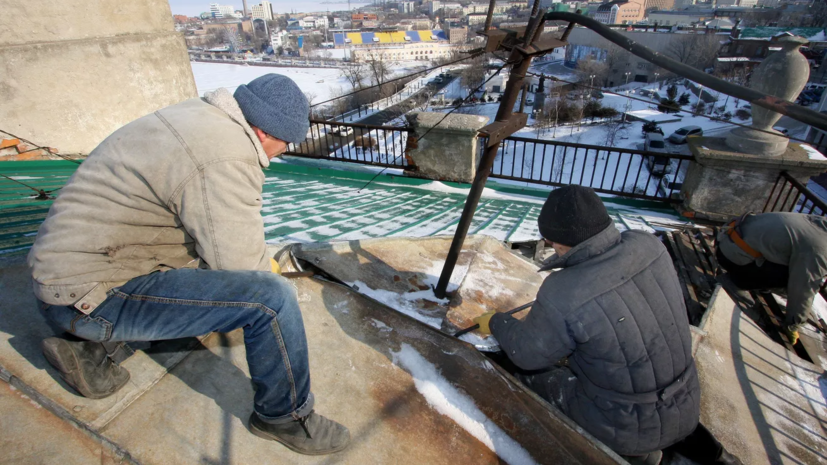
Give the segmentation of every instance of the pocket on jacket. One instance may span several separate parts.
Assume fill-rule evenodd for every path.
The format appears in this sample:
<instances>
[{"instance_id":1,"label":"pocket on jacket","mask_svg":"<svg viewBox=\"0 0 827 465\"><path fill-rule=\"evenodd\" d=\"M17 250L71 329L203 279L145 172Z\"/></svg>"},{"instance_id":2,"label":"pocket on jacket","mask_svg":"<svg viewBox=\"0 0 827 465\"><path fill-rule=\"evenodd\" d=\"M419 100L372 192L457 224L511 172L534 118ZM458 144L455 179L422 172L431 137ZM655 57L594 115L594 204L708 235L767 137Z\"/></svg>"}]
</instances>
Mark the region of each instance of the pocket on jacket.
<instances>
[{"instance_id":1,"label":"pocket on jacket","mask_svg":"<svg viewBox=\"0 0 827 465\"><path fill-rule=\"evenodd\" d=\"M91 341L100 342L107 341L111 336L112 323L100 317L94 316L95 312L89 315L85 315L71 307L50 305L43 309L43 314L62 330L81 338Z\"/></svg>"}]
</instances>

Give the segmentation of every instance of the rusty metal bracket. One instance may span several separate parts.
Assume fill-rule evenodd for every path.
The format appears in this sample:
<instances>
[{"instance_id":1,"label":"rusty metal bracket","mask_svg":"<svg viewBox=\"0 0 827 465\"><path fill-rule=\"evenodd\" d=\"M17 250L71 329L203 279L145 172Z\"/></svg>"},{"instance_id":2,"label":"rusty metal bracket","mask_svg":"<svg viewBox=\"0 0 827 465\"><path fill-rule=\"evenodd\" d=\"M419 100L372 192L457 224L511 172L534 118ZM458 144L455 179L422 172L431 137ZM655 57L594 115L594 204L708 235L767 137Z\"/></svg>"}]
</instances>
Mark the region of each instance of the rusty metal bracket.
<instances>
[{"instance_id":1,"label":"rusty metal bracket","mask_svg":"<svg viewBox=\"0 0 827 465\"><path fill-rule=\"evenodd\" d=\"M542 55L550 52L557 48L566 46L567 42L552 37L548 37L537 41L531 45L523 47L518 45L514 49L526 56L533 56Z\"/></svg>"},{"instance_id":2,"label":"rusty metal bracket","mask_svg":"<svg viewBox=\"0 0 827 465\"><path fill-rule=\"evenodd\" d=\"M503 42L508 36L507 32L500 30L490 30L486 32L480 32L477 34L487 37L487 41L485 47L485 52L490 53L499 50Z\"/></svg>"},{"instance_id":3,"label":"rusty metal bracket","mask_svg":"<svg viewBox=\"0 0 827 465\"><path fill-rule=\"evenodd\" d=\"M496 121L482 128L479 132L487 136L486 148L497 145L503 140L526 126L528 117L527 113L516 113L511 115L507 121Z\"/></svg>"}]
</instances>

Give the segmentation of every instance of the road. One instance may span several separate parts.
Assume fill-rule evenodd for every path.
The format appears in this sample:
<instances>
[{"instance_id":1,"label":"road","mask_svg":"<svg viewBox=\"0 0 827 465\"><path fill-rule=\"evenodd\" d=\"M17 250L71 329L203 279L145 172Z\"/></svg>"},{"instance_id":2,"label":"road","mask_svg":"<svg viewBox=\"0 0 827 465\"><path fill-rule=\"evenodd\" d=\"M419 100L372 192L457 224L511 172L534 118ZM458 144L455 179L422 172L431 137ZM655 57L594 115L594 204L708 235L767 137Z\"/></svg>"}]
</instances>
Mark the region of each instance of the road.
<instances>
[{"instance_id":1,"label":"road","mask_svg":"<svg viewBox=\"0 0 827 465\"><path fill-rule=\"evenodd\" d=\"M383 125L409 112L416 107L423 104L429 98L435 95L441 90L449 85L453 80L459 78L453 77L454 78L444 79L442 83L437 84L431 81L419 91L408 98L369 116L359 121L360 124L379 125Z\"/></svg>"}]
</instances>

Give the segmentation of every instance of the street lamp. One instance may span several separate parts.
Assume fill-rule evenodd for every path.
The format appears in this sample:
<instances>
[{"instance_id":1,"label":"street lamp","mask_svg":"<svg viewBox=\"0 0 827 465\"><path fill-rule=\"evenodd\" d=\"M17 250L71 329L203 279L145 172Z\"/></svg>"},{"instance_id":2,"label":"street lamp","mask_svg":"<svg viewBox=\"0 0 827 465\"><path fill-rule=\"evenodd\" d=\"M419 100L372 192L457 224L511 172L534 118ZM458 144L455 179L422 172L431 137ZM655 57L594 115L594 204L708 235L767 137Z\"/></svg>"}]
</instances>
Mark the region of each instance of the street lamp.
<instances>
[{"instance_id":1,"label":"street lamp","mask_svg":"<svg viewBox=\"0 0 827 465\"><path fill-rule=\"evenodd\" d=\"M656 72L654 74L656 82L658 83L658 90L660 90L660 83L658 79L660 73Z\"/></svg>"},{"instance_id":2,"label":"street lamp","mask_svg":"<svg viewBox=\"0 0 827 465\"><path fill-rule=\"evenodd\" d=\"M589 92L591 93L593 99L594 97L594 82L593 82L596 75L592 74L591 76L590 74L590 80L591 80Z\"/></svg>"},{"instance_id":3,"label":"street lamp","mask_svg":"<svg viewBox=\"0 0 827 465\"><path fill-rule=\"evenodd\" d=\"M625 84L628 85L628 82L631 72L628 71L624 73L626 77L626 81Z\"/></svg>"}]
</instances>

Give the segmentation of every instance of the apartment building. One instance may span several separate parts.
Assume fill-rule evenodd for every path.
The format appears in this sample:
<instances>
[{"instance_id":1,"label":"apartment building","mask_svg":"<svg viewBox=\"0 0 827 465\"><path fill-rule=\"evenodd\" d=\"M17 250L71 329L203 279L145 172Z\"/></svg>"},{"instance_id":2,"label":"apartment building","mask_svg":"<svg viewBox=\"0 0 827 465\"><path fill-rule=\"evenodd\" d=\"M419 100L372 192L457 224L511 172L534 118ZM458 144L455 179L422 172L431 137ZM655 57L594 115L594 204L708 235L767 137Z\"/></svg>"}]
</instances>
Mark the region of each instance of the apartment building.
<instances>
[{"instance_id":1,"label":"apartment building","mask_svg":"<svg viewBox=\"0 0 827 465\"><path fill-rule=\"evenodd\" d=\"M253 5L251 11L251 15L253 19L261 19L270 21L274 19L274 16L271 3L267 1L263 1L257 5Z\"/></svg>"}]
</instances>

